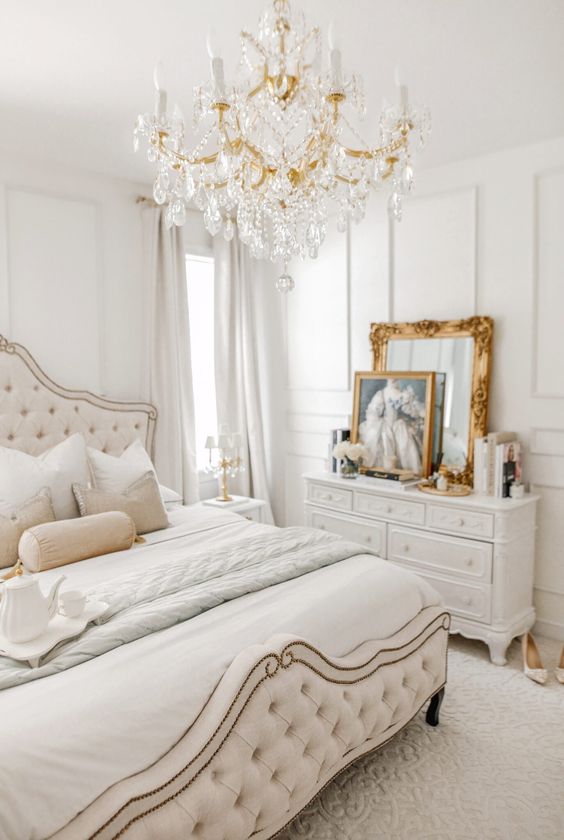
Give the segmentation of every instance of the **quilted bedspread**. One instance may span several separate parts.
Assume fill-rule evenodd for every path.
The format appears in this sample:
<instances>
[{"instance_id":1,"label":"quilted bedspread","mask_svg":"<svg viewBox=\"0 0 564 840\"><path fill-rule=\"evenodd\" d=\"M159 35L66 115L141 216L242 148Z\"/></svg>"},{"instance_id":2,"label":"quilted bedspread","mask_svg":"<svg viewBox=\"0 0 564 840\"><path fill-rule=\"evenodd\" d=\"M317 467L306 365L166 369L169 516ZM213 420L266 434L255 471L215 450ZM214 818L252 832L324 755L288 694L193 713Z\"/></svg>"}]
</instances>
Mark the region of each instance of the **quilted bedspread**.
<instances>
[{"instance_id":1,"label":"quilted bedspread","mask_svg":"<svg viewBox=\"0 0 564 840\"><path fill-rule=\"evenodd\" d=\"M80 637L60 643L43 658L37 668L0 656L0 689L12 687L66 670L125 644L185 621L220 604L292 579L361 554L371 553L365 547L344 540L339 536L311 529L292 527L255 534L252 528L248 536L239 537L225 546L197 552L189 550L179 560L164 559L143 574L129 573L92 588L86 593L93 599L110 604L104 615L82 633Z\"/></svg>"}]
</instances>

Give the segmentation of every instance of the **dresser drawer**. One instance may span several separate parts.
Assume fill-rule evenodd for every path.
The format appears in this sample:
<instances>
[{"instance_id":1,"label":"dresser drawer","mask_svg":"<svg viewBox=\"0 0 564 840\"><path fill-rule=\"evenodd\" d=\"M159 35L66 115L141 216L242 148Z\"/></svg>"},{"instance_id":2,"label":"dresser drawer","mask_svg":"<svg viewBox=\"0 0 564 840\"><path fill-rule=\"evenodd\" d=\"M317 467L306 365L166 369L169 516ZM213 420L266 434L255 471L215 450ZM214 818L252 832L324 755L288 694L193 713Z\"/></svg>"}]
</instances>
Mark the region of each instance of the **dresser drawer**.
<instances>
[{"instance_id":1,"label":"dresser drawer","mask_svg":"<svg viewBox=\"0 0 564 840\"><path fill-rule=\"evenodd\" d=\"M385 497L377 496L367 493L357 492L355 496L354 506L354 510L359 513L413 524L423 524L425 516L425 508L424 504Z\"/></svg>"},{"instance_id":2,"label":"dresser drawer","mask_svg":"<svg viewBox=\"0 0 564 840\"><path fill-rule=\"evenodd\" d=\"M472 512L439 505L428 505L428 526L434 528L462 534L476 538L484 538L493 537L494 531L494 517L490 513Z\"/></svg>"},{"instance_id":3,"label":"dresser drawer","mask_svg":"<svg viewBox=\"0 0 564 840\"><path fill-rule=\"evenodd\" d=\"M459 578L490 583L492 578L492 559L493 549L492 544L437 535L389 525L387 555L389 559L411 565L416 569L423 567L432 572L439 572Z\"/></svg>"},{"instance_id":4,"label":"dresser drawer","mask_svg":"<svg viewBox=\"0 0 564 840\"><path fill-rule=\"evenodd\" d=\"M459 582L443 578L418 569L417 574L426 580L440 595L447 610L458 616L489 624L491 620L491 587L486 584L475 584ZM406 568L406 564L398 564Z\"/></svg>"},{"instance_id":5,"label":"dresser drawer","mask_svg":"<svg viewBox=\"0 0 564 840\"><path fill-rule=\"evenodd\" d=\"M308 491L308 499L314 503L342 510L352 510L352 501L353 497L352 490L348 490L340 488L334 488L326 485L310 484Z\"/></svg>"},{"instance_id":6,"label":"dresser drawer","mask_svg":"<svg viewBox=\"0 0 564 840\"><path fill-rule=\"evenodd\" d=\"M344 519L319 510L310 509L308 515L308 522L312 527L317 528L341 535L347 539L365 545L376 552L385 559L386 543L386 523Z\"/></svg>"}]
</instances>

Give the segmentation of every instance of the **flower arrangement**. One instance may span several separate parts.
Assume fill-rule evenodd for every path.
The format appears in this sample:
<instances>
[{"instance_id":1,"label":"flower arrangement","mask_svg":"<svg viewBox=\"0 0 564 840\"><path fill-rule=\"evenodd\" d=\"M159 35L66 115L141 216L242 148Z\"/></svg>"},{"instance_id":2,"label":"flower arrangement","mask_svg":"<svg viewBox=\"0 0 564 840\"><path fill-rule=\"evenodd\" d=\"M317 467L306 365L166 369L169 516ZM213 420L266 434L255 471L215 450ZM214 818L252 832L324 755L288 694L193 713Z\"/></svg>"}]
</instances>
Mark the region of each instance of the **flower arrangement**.
<instances>
[{"instance_id":1,"label":"flower arrangement","mask_svg":"<svg viewBox=\"0 0 564 840\"><path fill-rule=\"evenodd\" d=\"M360 462L366 455L365 447L361 444L348 441L342 441L334 446L332 453L334 458L339 459L347 459L356 463Z\"/></svg>"},{"instance_id":2,"label":"flower arrangement","mask_svg":"<svg viewBox=\"0 0 564 840\"><path fill-rule=\"evenodd\" d=\"M334 446L332 451L333 457L343 461L341 469L341 476L345 478L356 478L363 459L367 455L365 447L361 444L348 441L342 441Z\"/></svg>"}]
</instances>

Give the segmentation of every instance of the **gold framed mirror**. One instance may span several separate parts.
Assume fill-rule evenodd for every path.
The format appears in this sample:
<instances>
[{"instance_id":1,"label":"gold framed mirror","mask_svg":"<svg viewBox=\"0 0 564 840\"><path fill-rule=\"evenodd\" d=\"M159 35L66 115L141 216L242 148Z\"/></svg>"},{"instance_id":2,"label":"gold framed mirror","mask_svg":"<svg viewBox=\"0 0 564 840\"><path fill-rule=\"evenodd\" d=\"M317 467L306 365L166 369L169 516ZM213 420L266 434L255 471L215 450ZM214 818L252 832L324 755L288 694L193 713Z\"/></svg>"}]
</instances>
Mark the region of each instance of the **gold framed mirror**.
<instances>
[{"instance_id":1,"label":"gold framed mirror","mask_svg":"<svg viewBox=\"0 0 564 840\"><path fill-rule=\"evenodd\" d=\"M493 319L485 316L474 316L466 319L443 321L424 320L415 322L381 322L371 324L370 339L373 356L373 371L408 370L429 371L446 374L444 425L444 463L460 466L460 480L471 485L473 478L474 439L487 434L488 398L492 359L493 335Z\"/></svg>"}]
</instances>

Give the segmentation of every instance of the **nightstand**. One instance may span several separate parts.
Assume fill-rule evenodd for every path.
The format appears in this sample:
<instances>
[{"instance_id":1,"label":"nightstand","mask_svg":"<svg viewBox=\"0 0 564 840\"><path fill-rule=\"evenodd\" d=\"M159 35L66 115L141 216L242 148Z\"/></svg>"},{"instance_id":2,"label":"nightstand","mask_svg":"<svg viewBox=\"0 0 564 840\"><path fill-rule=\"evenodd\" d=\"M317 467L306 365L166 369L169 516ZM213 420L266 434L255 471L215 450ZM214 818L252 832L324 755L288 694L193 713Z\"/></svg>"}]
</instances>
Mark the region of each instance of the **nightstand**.
<instances>
[{"instance_id":1,"label":"nightstand","mask_svg":"<svg viewBox=\"0 0 564 840\"><path fill-rule=\"evenodd\" d=\"M260 523L264 522L263 515L266 505L265 501L257 499L233 496L233 501L229 502L218 502L215 500L205 500L197 504L213 509L212 508L227 510L242 516L246 519Z\"/></svg>"}]
</instances>

